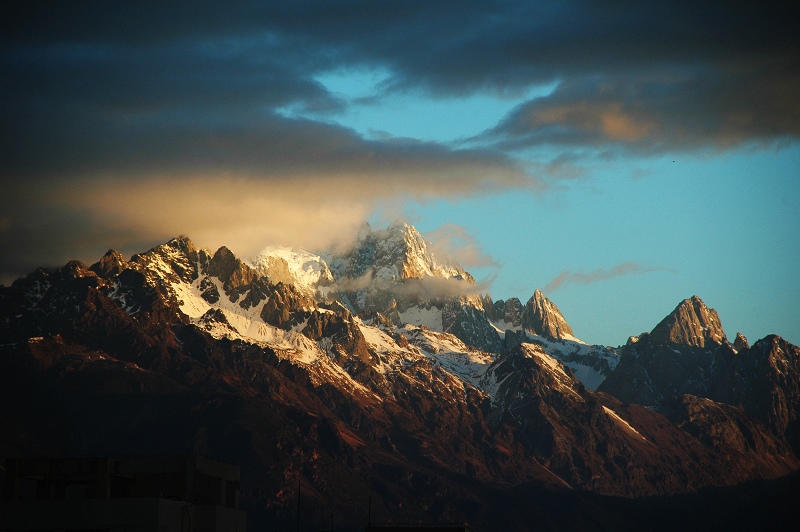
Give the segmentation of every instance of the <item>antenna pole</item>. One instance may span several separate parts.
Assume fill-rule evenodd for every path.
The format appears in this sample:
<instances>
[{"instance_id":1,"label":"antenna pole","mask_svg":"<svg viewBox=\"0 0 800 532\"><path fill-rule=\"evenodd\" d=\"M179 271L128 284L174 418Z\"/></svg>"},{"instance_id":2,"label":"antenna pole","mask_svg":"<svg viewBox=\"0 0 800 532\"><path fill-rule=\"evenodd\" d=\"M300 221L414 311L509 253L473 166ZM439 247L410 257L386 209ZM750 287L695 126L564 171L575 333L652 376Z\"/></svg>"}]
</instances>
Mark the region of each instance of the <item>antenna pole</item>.
<instances>
[{"instance_id":1,"label":"antenna pole","mask_svg":"<svg viewBox=\"0 0 800 532\"><path fill-rule=\"evenodd\" d=\"M297 505L297 522L296 520L297 528L297 532L301 531L300 530L300 480L298 477L298 484Z\"/></svg>"}]
</instances>

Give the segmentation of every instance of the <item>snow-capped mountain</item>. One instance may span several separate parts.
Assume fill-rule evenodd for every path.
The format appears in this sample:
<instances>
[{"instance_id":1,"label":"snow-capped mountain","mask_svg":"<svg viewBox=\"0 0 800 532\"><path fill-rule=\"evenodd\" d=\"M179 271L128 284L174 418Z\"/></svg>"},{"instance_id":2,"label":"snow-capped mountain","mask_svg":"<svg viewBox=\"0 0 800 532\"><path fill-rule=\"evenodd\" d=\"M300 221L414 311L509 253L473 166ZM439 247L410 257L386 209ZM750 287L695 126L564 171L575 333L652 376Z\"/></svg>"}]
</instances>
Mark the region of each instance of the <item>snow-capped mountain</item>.
<instances>
[{"instance_id":1,"label":"snow-capped mountain","mask_svg":"<svg viewBox=\"0 0 800 532\"><path fill-rule=\"evenodd\" d=\"M303 250L275 246L266 248L249 262L259 274L266 276L274 283L282 282L286 284L291 284L304 293L313 296L334 282L333 275L324 259L320 256Z\"/></svg>"},{"instance_id":2,"label":"snow-capped mountain","mask_svg":"<svg viewBox=\"0 0 800 532\"><path fill-rule=\"evenodd\" d=\"M383 230L373 230L369 224L365 222L352 249L346 252L335 252L330 255L330 266L336 279L357 279L372 271L371 275L375 280L388 282L409 279L423 279L430 277L461 279L474 284L474 279L448 255L435 255L430 245L413 226L403 223L396 223Z\"/></svg>"},{"instance_id":3,"label":"snow-capped mountain","mask_svg":"<svg viewBox=\"0 0 800 532\"><path fill-rule=\"evenodd\" d=\"M616 365L618 358L614 349L602 346L588 346L573 336L573 332L556 305L537 289L524 307L517 298L494 302L488 295L481 296L472 293L473 277L451 257L433 252L432 247L412 225L399 223L382 230L373 230L367 223L363 226L356 241L347 252L328 253L328 259L307 252L280 248L268 248L251 261L256 271L276 282L290 283L306 294L315 294L319 303L337 301L363 319L368 320L379 314L399 327L414 326L454 335L471 348L493 353L501 352L523 341L535 342L553 356L566 363L587 386L594 389ZM507 331L513 331L507 340Z\"/></svg>"},{"instance_id":4,"label":"snow-capped mountain","mask_svg":"<svg viewBox=\"0 0 800 532\"><path fill-rule=\"evenodd\" d=\"M0 389L13 395L0 402L0 422L9 427L1 449L24 452L109 454L202 452L247 464L242 491L246 505L275 519L290 505L286 487L306 478L310 500L334 502L353 523L359 520L353 493L368 496L406 521L463 518L463 506L475 509L470 519L492 529L497 509L477 510L502 489L502 509L525 516L507 526L525 526L530 499L520 485L556 493L573 488L626 497L681 492L787 474L800 469L797 410L800 349L772 336L736 351L725 338L718 316L697 298L685 301L654 330L623 347L620 358L612 348L588 345L576 339L560 311L538 290L524 307L517 298L494 302L487 296L454 294L438 287L411 297L406 285L441 281L471 284L471 276L451 261L434 257L412 227L363 233L352 253L325 261L311 254L282 250L265 252L250 266L223 246L212 254L183 236L127 259L112 250L90 267L74 260L58 270L39 270L0 291Z\"/></svg>"}]
</instances>

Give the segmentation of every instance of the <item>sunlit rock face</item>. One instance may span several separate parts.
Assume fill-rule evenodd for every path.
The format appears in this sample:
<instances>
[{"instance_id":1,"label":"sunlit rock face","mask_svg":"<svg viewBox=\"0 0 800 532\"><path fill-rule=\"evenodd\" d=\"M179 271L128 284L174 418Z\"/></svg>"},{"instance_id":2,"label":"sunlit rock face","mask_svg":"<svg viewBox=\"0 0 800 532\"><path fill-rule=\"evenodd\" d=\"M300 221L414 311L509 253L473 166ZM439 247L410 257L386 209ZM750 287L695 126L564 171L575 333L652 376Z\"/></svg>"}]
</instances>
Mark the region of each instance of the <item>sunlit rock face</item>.
<instances>
[{"instance_id":1,"label":"sunlit rock face","mask_svg":"<svg viewBox=\"0 0 800 532\"><path fill-rule=\"evenodd\" d=\"M653 406L676 395L690 394L705 397L710 396L716 384L733 361L735 354L733 347L727 342L717 313L695 296L682 302L649 333L644 333L635 341L630 341L621 349L619 365L600 386L600 390L610 393L624 401Z\"/></svg>"},{"instance_id":2,"label":"sunlit rock face","mask_svg":"<svg viewBox=\"0 0 800 532\"><path fill-rule=\"evenodd\" d=\"M746 337L741 333L737 332L734 343L734 347L737 351L741 351L750 348L749 343Z\"/></svg>"},{"instance_id":3,"label":"sunlit rock face","mask_svg":"<svg viewBox=\"0 0 800 532\"><path fill-rule=\"evenodd\" d=\"M669 343L700 348L717 346L728 343L719 317L715 309L709 309L699 297L695 296L680 303L676 309L656 326L651 333L652 341L658 343Z\"/></svg>"},{"instance_id":4,"label":"sunlit rock face","mask_svg":"<svg viewBox=\"0 0 800 532\"><path fill-rule=\"evenodd\" d=\"M600 391L609 393L624 401L662 408L667 404L674 411L675 398L690 395L737 407L788 441L796 452L800 449L800 370L800 349L777 336L771 335L749 346L743 335L738 334L734 346L727 341L718 314L695 296L684 301L649 333L645 333L621 349L619 365L599 387Z\"/></svg>"},{"instance_id":5,"label":"sunlit rock face","mask_svg":"<svg viewBox=\"0 0 800 532\"><path fill-rule=\"evenodd\" d=\"M470 275L450 257L434 255L429 244L413 226L401 223L392 225L383 230L374 230L366 223L362 229L351 251L334 254L331 261L331 268L336 278L357 278L362 276L369 270L373 270L375 279L390 280L397 280L413 278L421 279L427 277L460 278L470 281L474 281Z\"/></svg>"},{"instance_id":6,"label":"sunlit rock face","mask_svg":"<svg viewBox=\"0 0 800 532\"><path fill-rule=\"evenodd\" d=\"M573 330L568 324L559 310L541 291L536 290L534 294L525 305L524 311L521 317L521 321L523 328L535 334L555 338L560 338L568 335L573 336Z\"/></svg>"}]
</instances>

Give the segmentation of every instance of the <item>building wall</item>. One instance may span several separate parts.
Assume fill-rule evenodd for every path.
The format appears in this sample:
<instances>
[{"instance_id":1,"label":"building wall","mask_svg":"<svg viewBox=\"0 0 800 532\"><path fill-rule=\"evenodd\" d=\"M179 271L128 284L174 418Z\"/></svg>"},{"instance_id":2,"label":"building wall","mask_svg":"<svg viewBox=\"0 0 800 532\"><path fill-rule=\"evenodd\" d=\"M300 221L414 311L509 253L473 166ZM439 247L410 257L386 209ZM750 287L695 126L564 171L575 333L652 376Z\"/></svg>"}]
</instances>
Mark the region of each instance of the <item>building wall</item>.
<instances>
[{"instance_id":1,"label":"building wall","mask_svg":"<svg viewBox=\"0 0 800 532\"><path fill-rule=\"evenodd\" d=\"M125 531L240 532L246 529L245 511L238 509L239 467L197 456L159 457L112 458L8 459L1 511L0 530L92 530Z\"/></svg>"}]
</instances>

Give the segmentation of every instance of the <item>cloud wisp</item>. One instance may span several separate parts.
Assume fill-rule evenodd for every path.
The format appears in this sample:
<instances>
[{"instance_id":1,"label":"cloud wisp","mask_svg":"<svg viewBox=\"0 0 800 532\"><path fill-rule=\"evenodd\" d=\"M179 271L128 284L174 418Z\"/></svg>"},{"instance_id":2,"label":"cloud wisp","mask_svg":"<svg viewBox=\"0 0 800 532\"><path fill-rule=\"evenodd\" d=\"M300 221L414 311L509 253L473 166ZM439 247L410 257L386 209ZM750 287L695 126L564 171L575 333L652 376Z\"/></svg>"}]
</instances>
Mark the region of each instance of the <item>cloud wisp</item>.
<instances>
[{"instance_id":1,"label":"cloud wisp","mask_svg":"<svg viewBox=\"0 0 800 532\"><path fill-rule=\"evenodd\" d=\"M588 272L574 272L566 270L562 272L548 283L545 287L545 292L554 292L566 284L578 284L589 285L597 282L609 280L617 277L642 274L662 271L673 272L669 269L653 267L646 267L634 262L626 262L617 265L609 269L598 269Z\"/></svg>"},{"instance_id":2,"label":"cloud wisp","mask_svg":"<svg viewBox=\"0 0 800 532\"><path fill-rule=\"evenodd\" d=\"M451 257L464 268L486 267L499 268L499 264L481 248L477 240L468 231L465 227L452 223L447 223L439 228L424 235L426 239L431 245L434 252L437 256L447 256Z\"/></svg>"},{"instance_id":3,"label":"cloud wisp","mask_svg":"<svg viewBox=\"0 0 800 532\"><path fill-rule=\"evenodd\" d=\"M341 279L324 288L326 292L353 292L365 290L371 293L384 293L403 301L440 301L456 297L478 296L488 293L491 287L491 279L476 282L472 282L462 279L435 277L411 278L394 281L384 280L375 278L374 269L369 269L357 279Z\"/></svg>"}]
</instances>

